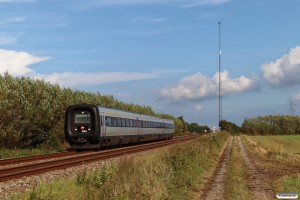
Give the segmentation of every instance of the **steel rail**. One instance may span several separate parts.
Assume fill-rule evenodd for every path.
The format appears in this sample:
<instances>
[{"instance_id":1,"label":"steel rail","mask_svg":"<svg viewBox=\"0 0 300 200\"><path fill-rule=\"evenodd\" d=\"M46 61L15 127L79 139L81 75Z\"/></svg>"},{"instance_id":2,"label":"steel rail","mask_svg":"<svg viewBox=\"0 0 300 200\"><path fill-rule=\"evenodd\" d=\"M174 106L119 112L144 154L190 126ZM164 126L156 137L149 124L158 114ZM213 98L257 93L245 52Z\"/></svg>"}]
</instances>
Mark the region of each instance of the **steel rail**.
<instances>
[{"instance_id":1,"label":"steel rail","mask_svg":"<svg viewBox=\"0 0 300 200\"><path fill-rule=\"evenodd\" d=\"M71 152L64 152L48 154L39 155L22 157L10 158L4 159L0 159L0 166L4 166L8 165L17 164L28 162L36 161L39 160L43 160L48 159L57 158L74 155L74 154L78 154L77 152L73 152L69 151Z\"/></svg>"},{"instance_id":2,"label":"steel rail","mask_svg":"<svg viewBox=\"0 0 300 200\"><path fill-rule=\"evenodd\" d=\"M165 146L179 142L190 140L194 138L190 136L184 136L186 137L175 138L171 140L155 142L156 143L149 143L141 145L127 147L104 151L94 152L87 154L81 154L75 157L71 157L65 158L58 160L50 161L22 166L5 169L0 170L0 182L2 182L13 179L31 175L40 174L44 172L52 171L58 169L63 169L74 166L80 165L86 163L102 160L108 159L124 155L129 154L140 152Z\"/></svg>"}]
</instances>

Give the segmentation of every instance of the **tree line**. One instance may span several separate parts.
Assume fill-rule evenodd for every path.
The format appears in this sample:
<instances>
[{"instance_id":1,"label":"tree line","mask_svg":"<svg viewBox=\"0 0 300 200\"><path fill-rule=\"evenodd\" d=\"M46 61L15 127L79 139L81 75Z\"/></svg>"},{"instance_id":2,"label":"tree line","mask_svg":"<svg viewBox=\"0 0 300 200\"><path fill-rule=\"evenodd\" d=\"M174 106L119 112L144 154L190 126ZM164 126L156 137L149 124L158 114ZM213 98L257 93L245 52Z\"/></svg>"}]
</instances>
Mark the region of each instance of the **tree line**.
<instances>
[{"instance_id":1,"label":"tree line","mask_svg":"<svg viewBox=\"0 0 300 200\"><path fill-rule=\"evenodd\" d=\"M246 118L243 123L241 127L241 132L246 134L255 135L289 135L300 134L300 117L298 116L285 116L273 115L269 115L267 116L261 116L253 118Z\"/></svg>"},{"instance_id":2,"label":"tree line","mask_svg":"<svg viewBox=\"0 0 300 200\"><path fill-rule=\"evenodd\" d=\"M300 134L300 117L298 116L291 116L273 115L270 115L266 116L260 116L252 118L247 118L245 119L240 127L233 123L225 120L221 120L219 124L221 130L225 130L233 134L244 133L242 134L255 135L291 135Z\"/></svg>"},{"instance_id":3,"label":"tree line","mask_svg":"<svg viewBox=\"0 0 300 200\"><path fill-rule=\"evenodd\" d=\"M99 93L94 93L76 90L72 90L69 88L62 88L58 85L54 85L41 80L37 80L23 77L19 78L15 78L6 73L4 76L0 75L0 148L52 148L56 149L60 147L64 139L64 114L67 107L72 104L93 104L106 107L128 111L142 114L171 119L175 121L175 129L176 133L182 133L185 129L185 122L183 118L177 118L171 115L155 113L150 106L146 106L122 102L116 99L111 95L103 95Z\"/></svg>"}]
</instances>

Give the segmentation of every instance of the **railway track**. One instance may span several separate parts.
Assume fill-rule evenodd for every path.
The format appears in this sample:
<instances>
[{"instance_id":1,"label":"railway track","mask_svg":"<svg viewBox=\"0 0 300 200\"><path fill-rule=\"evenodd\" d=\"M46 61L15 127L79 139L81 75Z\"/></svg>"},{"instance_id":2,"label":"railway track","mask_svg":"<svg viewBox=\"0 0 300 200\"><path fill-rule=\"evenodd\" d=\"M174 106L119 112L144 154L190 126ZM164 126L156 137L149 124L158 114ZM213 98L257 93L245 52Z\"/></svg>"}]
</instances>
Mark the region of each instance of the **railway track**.
<instances>
[{"instance_id":1,"label":"railway track","mask_svg":"<svg viewBox=\"0 0 300 200\"><path fill-rule=\"evenodd\" d=\"M69 156L75 155L78 153L76 152L63 152L59 153L55 153L51 154L40 155L25 157L16 158L4 159L0 160L0 164L1 168L3 166L12 165L29 162L35 161L48 159L52 159Z\"/></svg>"},{"instance_id":2,"label":"railway track","mask_svg":"<svg viewBox=\"0 0 300 200\"><path fill-rule=\"evenodd\" d=\"M198 136L182 136L180 137L176 137L171 140L166 140L157 142L149 143L126 147L94 152L79 152L81 153L73 152L67 152L56 154L52 154L41 156L37 156L22 158L0 160L0 165L6 165L17 164L27 162L30 162L26 164L19 166L14 166L6 168L0 170L0 182L6 181L27 176L38 174L59 169L63 169L74 166L80 165L86 163L102 160L108 159L125 155L144 151L161 147L169 145L180 142L187 141L193 139ZM29 163L33 161L38 161L38 163ZM57 158L54 160L48 160L52 158Z\"/></svg>"}]
</instances>

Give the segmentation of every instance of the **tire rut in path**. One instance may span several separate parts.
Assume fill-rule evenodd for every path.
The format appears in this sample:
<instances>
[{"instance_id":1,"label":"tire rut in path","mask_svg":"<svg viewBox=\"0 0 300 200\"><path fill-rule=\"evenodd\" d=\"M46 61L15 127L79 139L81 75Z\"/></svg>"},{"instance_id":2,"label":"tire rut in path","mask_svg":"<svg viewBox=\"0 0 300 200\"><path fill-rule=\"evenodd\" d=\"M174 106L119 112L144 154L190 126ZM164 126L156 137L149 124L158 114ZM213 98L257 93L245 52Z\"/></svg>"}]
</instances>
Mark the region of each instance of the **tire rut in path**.
<instances>
[{"instance_id":1,"label":"tire rut in path","mask_svg":"<svg viewBox=\"0 0 300 200\"><path fill-rule=\"evenodd\" d=\"M240 138L241 137L238 137L238 141L240 149L240 153L244 159L245 160L246 168L247 166L249 176L248 181L248 186L255 200L266 200L275 199L275 194L271 186L271 181L266 170L258 168L252 159L250 159Z\"/></svg>"},{"instance_id":2,"label":"tire rut in path","mask_svg":"<svg viewBox=\"0 0 300 200\"><path fill-rule=\"evenodd\" d=\"M230 152L232 148L233 141L233 137L231 135L229 142L224 151L219 162L220 162L219 166L216 173L213 177L213 181L210 185L210 190L206 193L203 195L205 196L200 199L211 200L220 200L224 199L225 184L227 175L227 170L226 170L228 163L230 160Z\"/></svg>"}]
</instances>

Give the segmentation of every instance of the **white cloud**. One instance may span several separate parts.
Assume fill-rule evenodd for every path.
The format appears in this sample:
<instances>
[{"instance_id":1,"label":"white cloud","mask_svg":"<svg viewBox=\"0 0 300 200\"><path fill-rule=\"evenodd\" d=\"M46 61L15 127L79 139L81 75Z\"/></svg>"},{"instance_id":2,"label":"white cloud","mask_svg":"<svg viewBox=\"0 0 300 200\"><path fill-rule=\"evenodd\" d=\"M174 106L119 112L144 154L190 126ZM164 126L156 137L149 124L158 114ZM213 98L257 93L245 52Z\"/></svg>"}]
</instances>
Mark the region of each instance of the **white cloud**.
<instances>
[{"instance_id":1,"label":"white cloud","mask_svg":"<svg viewBox=\"0 0 300 200\"><path fill-rule=\"evenodd\" d=\"M261 71L262 69L264 79L265 79L268 84L274 87L279 87L292 85L296 85L300 84L300 46L296 46L296 47L291 49L289 53L290 54L285 55L273 62L268 63L261 66Z\"/></svg>"},{"instance_id":2,"label":"white cloud","mask_svg":"<svg viewBox=\"0 0 300 200\"><path fill-rule=\"evenodd\" d=\"M47 60L49 58L45 57L42 57L34 56L26 52L18 52L10 50L0 49L0 74L5 74L3 73L7 72L15 76L20 76L28 74L29 73L33 71L28 66L32 64Z\"/></svg>"},{"instance_id":3,"label":"white cloud","mask_svg":"<svg viewBox=\"0 0 300 200\"><path fill-rule=\"evenodd\" d=\"M156 78L161 75L161 72L153 73L129 72L95 72L91 73L77 72L66 72L62 73L42 74L36 72L28 66L40 62L50 59L47 57L40 57L32 55L26 52L16 52L16 51L0 49L0 74L8 73L14 76L26 76L37 79L43 79L48 82L62 86L68 87L77 86L95 85L99 84L121 82L152 79Z\"/></svg>"},{"instance_id":4,"label":"white cloud","mask_svg":"<svg viewBox=\"0 0 300 200\"><path fill-rule=\"evenodd\" d=\"M291 99L294 101L300 101L300 93L299 93L292 95Z\"/></svg>"},{"instance_id":5,"label":"white cloud","mask_svg":"<svg viewBox=\"0 0 300 200\"><path fill-rule=\"evenodd\" d=\"M144 16L140 16L133 18L132 17L132 21L139 22L164 22L169 20L168 18L164 18L151 16L143 15Z\"/></svg>"},{"instance_id":6,"label":"white cloud","mask_svg":"<svg viewBox=\"0 0 300 200\"><path fill-rule=\"evenodd\" d=\"M206 5L219 5L221 4L230 2L230 0L200 0L196 1L193 2L189 3L188 3L183 6L185 8L190 8Z\"/></svg>"},{"instance_id":7,"label":"white cloud","mask_svg":"<svg viewBox=\"0 0 300 200\"><path fill-rule=\"evenodd\" d=\"M16 17L8 18L0 20L0 25L14 23L22 22L26 20L26 16L18 16Z\"/></svg>"},{"instance_id":8,"label":"white cloud","mask_svg":"<svg viewBox=\"0 0 300 200\"><path fill-rule=\"evenodd\" d=\"M0 0L0 3L30 3L35 2L35 0Z\"/></svg>"},{"instance_id":9,"label":"white cloud","mask_svg":"<svg viewBox=\"0 0 300 200\"><path fill-rule=\"evenodd\" d=\"M207 77L200 73L197 73L190 76L184 78L177 83L169 86L167 86L160 90L160 95L164 98L170 99L172 101L197 100L201 100L218 97L219 87L219 73L217 73L212 77ZM244 92L257 90L259 86L256 81L257 80L252 80L244 76L237 78L232 79L229 75L228 71L224 70L221 74L222 80L221 85L222 83L222 95L227 96L236 93L240 93Z\"/></svg>"},{"instance_id":10,"label":"white cloud","mask_svg":"<svg viewBox=\"0 0 300 200\"><path fill-rule=\"evenodd\" d=\"M229 2L231 0L186 0L183 4L183 1L181 0L92 0L88 1L88 4L93 5L109 6L112 5L134 5L153 4L181 4L183 8L189 8L198 6L209 5L217 5Z\"/></svg>"},{"instance_id":11,"label":"white cloud","mask_svg":"<svg viewBox=\"0 0 300 200\"><path fill-rule=\"evenodd\" d=\"M197 104L199 105L195 105L195 109L196 111L200 111L205 107L203 105Z\"/></svg>"},{"instance_id":12,"label":"white cloud","mask_svg":"<svg viewBox=\"0 0 300 200\"><path fill-rule=\"evenodd\" d=\"M33 77L39 79L43 79L48 82L55 84L59 84L61 86L69 87L80 86L95 85L100 84L111 83L131 81L141 80L145 80L157 78L159 74L154 73L150 73L128 72L103 72L87 73L81 72L83 73L77 72L65 72L63 73L55 73L47 75L48 74L37 74L33 75Z\"/></svg>"},{"instance_id":13,"label":"white cloud","mask_svg":"<svg viewBox=\"0 0 300 200\"><path fill-rule=\"evenodd\" d=\"M13 37L5 36L0 34L0 45L8 45L16 43L16 42L18 38L19 37Z\"/></svg>"}]
</instances>

